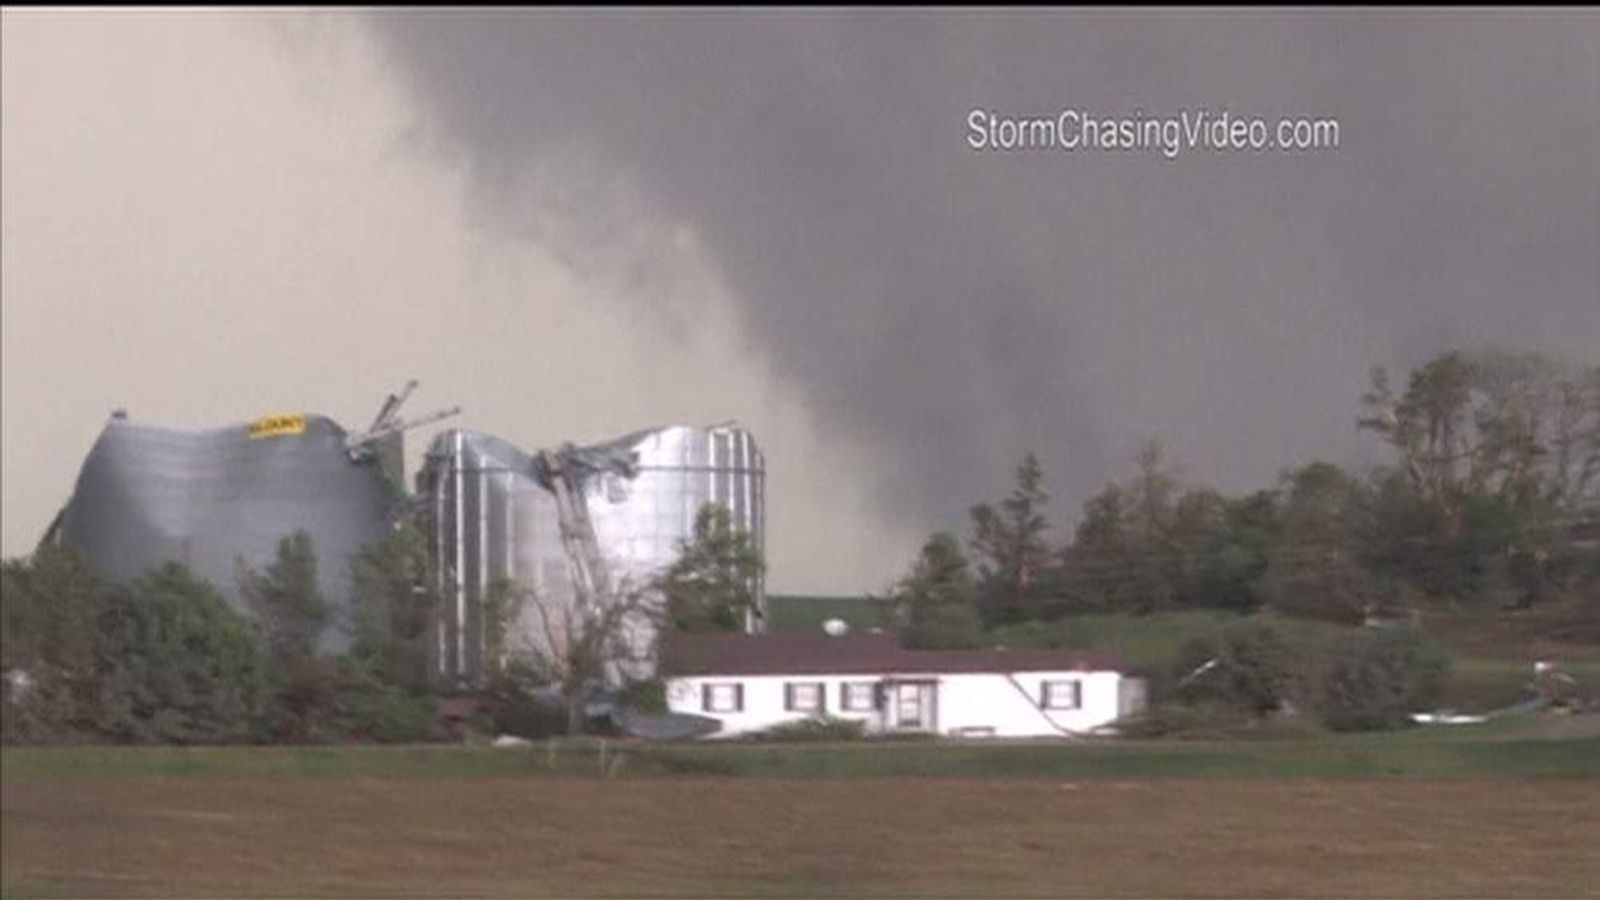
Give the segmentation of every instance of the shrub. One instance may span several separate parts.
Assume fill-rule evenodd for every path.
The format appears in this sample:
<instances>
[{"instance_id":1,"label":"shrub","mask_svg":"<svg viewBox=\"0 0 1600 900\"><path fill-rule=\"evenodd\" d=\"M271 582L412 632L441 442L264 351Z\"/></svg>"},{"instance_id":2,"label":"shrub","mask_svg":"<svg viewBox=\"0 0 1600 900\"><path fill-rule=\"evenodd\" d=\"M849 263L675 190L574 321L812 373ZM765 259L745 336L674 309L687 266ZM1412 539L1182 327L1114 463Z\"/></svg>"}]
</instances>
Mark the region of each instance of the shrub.
<instances>
[{"instance_id":1,"label":"shrub","mask_svg":"<svg viewBox=\"0 0 1600 900\"><path fill-rule=\"evenodd\" d=\"M1345 731L1388 729L1407 724L1410 711L1433 706L1438 700L1450 662L1441 646L1416 630L1408 629L1368 629L1339 638L1330 649L1329 659L1319 681L1316 708L1323 722L1331 729Z\"/></svg>"},{"instance_id":2,"label":"shrub","mask_svg":"<svg viewBox=\"0 0 1600 900\"><path fill-rule=\"evenodd\" d=\"M665 684L661 679L652 679L628 684L623 691L620 700L622 706L640 712L655 714L663 714L669 711L666 695Z\"/></svg>"},{"instance_id":3,"label":"shrub","mask_svg":"<svg viewBox=\"0 0 1600 900\"><path fill-rule=\"evenodd\" d=\"M1174 690L1178 699L1190 704L1213 704L1259 716L1277 711L1292 703L1300 681L1297 664L1306 658L1305 648L1295 647L1268 624L1248 623L1229 628L1218 638L1197 638L1187 643L1181 651L1173 675Z\"/></svg>"},{"instance_id":4,"label":"shrub","mask_svg":"<svg viewBox=\"0 0 1600 900\"><path fill-rule=\"evenodd\" d=\"M864 726L862 722L826 716L817 716L795 722L782 724L751 735L752 740L787 742L818 742L858 740L864 736Z\"/></svg>"},{"instance_id":5,"label":"shrub","mask_svg":"<svg viewBox=\"0 0 1600 900\"><path fill-rule=\"evenodd\" d=\"M1169 738L1203 740L1231 738L1236 736L1251 722L1251 716L1238 708L1217 703L1179 704L1174 703L1155 706L1138 716L1119 724L1118 730L1126 738Z\"/></svg>"},{"instance_id":6,"label":"shrub","mask_svg":"<svg viewBox=\"0 0 1600 900\"><path fill-rule=\"evenodd\" d=\"M269 696L258 726L258 737L269 742L290 743L317 743L337 740L341 726L338 721L341 696L346 687L339 661L313 656L289 661L269 661L268 679Z\"/></svg>"},{"instance_id":7,"label":"shrub","mask_svg":"<svg viewBox=\"0 0 1600 900\"><path fill-rule=\"evenodd\" d=\"M507 699L496 708L493 719L494 730L498 733L534 740L540 740L567 734L567 710L559 698L547 699L527 694L515 694Z\"/></svg>"},{"instance_id":8,"label":"shrub","mask_svg":"<svg viewBox=\"0 0 1600 900\"><path fill-rule=\"evenodd\" d=\"M1118 730L1122 737L1141 739L1216 740L1292 740L1313 738L1324 733L1321 725L1310 717L1298 715L1275 715L1260 719L1237 708L1211 703L1191 705L1173 703L1159 705L1138 716L1119 723Z\"/></svg>"},{"instance_id":9,"label":"shrub","mask_svg":"<svg viewBox=\"0 0 1600 900\"><path fill-rule=\"evenodd\" d=\"M97 728L109 737L128 742L223 743L248 739L266 700L266 652L250 625L227 605L211 586L177 563L170 563L147 572L128 589L114 592L103 614L98 649L101 660Z\"/></svg>"},{"instance_id":10,"label":"shrub","mask_svg":"<svg viewBox=\"0 0 1600 900\"><path fill-rule=\"evenodd\" d=\"M433 697L412 695L391 687L382 688L359 691L347 696L344 702L348 737L359 740L368 740L379 743L410 743L427 741L434 737L434 726L438 705Z\"/></svg>"}]
</instances>

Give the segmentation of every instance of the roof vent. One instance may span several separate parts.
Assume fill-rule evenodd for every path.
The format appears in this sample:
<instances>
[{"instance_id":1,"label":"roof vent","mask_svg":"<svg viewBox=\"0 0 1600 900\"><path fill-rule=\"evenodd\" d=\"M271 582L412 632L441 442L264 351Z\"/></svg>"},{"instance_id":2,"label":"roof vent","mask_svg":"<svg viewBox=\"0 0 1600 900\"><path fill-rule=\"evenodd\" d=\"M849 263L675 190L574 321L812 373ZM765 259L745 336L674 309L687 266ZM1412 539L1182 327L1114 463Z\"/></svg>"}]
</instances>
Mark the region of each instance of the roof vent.
<instances>
[{"instance_id":1,"label":"roof vent","mask_svg":"<svg viewBox=\"0 0 1600 900\"><path fill-rule=\"evenodd\" d=\"M848 633L850 627L847 622L842 619L836 618L830 618L823 623L822 628L827 635L834 637L839 637Z\"/></svg>"}]
</instances>

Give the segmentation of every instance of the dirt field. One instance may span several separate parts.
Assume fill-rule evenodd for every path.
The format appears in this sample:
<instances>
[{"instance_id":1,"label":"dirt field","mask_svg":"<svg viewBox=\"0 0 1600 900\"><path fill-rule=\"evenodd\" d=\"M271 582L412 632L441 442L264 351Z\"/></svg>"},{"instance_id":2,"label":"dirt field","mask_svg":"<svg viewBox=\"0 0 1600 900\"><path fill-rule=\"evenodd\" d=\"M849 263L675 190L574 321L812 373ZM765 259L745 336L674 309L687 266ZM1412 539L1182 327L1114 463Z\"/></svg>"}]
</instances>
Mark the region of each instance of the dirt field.
<instances>
[{"instance_id":1,"label":"dirt field","mask_svg":"<svg viewBox=\"0 0 1600 900\"><path fill-rule=\"evenodd\" d=\"M617 779L166 777L127 778L32 778L4 780L2 865L8 894L190 896L830 895L859 894L1170 896L1589 896L1600 894L1600 782L1590 779L1452 781L1236 780L1049 781L1010 779Z\"/></svg>"}]
</instances>

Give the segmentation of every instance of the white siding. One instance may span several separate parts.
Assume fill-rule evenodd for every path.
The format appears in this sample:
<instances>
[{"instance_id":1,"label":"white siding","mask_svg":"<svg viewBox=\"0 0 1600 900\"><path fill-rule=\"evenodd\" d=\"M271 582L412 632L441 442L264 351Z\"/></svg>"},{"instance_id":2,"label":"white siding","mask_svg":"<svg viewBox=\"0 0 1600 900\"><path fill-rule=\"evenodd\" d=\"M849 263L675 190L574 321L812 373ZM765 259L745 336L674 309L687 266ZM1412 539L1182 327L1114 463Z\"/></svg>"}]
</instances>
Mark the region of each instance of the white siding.
<instances>
[{"instance_id":1,"label":"white siding","mask_svg":"<svg viewBox=\"0 0 1600 900\"><path fill-rule=\"evenodd\" d=\"M957 674L941 676L939 695L939 730L944 733L959 733L964 729L992 729L995 736L1045 736L1090 730L1116 720L1118 716L1118 685L1121 675L1115 672L1048 672ZM1048 710L1041 707L1044 682L1079 680L1082 684L1080 709L1075 710Z\"/></svg>"},{"instance_id":2,"label":"white siding","mask_svg":"<svg viewBox=\"0 0 1600 900\"><path fill-rule=\"evenodd\" d=\"M1108 671L1061 671L1053 672L939 674L897 673L893 675L696 676L668 679L667 701L671 711L708 716L721 720L724 726L718 737L733 737L808 718L808 713L785 710L785 684L817 681L824 685L824 711L828 716L864 722L869 732L879 732L893 726L894 705L892 692L881 709L864 712L842 710L841 686L848 682L897 683L926 681L935 685L932 709L935 730L943 734L990 734L1000 737L1054 736L1093 729L1118 719L1120 673ZM743 684L743 710L730 713L714 713L703 709L702 698L705 684ZM1082 682L1080 709L1042 709L1044 681L1074 681Z\"/></svg>"},{"instance_id":3,"label":"white siding","mask_svg":"<svg viewBox=\"0 0 1600 900\"><path fill-rule=\"evenodd\" d=\"M763 730L782 723L802 720L816 714L785 710L785 685L789 683L823 683L823 712L828 716L865 722L869 730L879 730L882 714L877 710L862 712L847 712L842 709L841 685L847 682L880 682L881 675L838 676L796 675L792 676L703 676L669 679L667 683L668 706L671 711L707 716L723 721L723 730L715 736L730 736ZM744 687L744 709L736 713L715 713L704 710L702 703L703 688L706 684L741 683Z\"/></svg>"}]
</instances>

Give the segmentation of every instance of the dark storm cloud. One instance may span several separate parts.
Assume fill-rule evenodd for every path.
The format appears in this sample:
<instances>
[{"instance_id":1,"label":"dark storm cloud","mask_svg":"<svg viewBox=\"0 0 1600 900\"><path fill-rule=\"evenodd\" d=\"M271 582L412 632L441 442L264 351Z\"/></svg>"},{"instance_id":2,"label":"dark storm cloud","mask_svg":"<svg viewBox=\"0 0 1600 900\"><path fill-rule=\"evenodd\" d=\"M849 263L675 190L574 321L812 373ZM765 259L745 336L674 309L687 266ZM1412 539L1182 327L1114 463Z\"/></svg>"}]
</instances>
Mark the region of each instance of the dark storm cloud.
<instances>
[{"instance_id":1,"label":"dark storm cloud","mask_svg":"<svg viewBox=\"0 0 1600 900\"><path fill-rule=\"evenodd\" d=\"M625 173L663 215L691 223L735 292L772 368L804 389L827 427L881 450L884 503L925 526L957 524L965 504L1003 491L1008 467L1028 448L1042 453L1057 496L1074 505L1105 480L1123 474L1139 439L1160 435L1192 477L1236 489L1269 480L1279 466L1318 455L1350 462L1371 448L1353 429L1356 400L1370 365L1410 365L1445 347L1497 343L1594 358L1600 336L1600 18L1590 13L1377 12L1294 14L775 12L498 12L375 14L370 21L393 65L420 99L428 127L468 166L489 227L528 232L510 187L533 159L583 160L589 171ZM1224 152L975 154L966 144L966 115L974 106L1004 114L1174 115L1183 110L1339 119L1341 148L1307 155ZM579 184L565 201L573 234L604 239L606 202Z\"/></svg>"}]
</instances>

